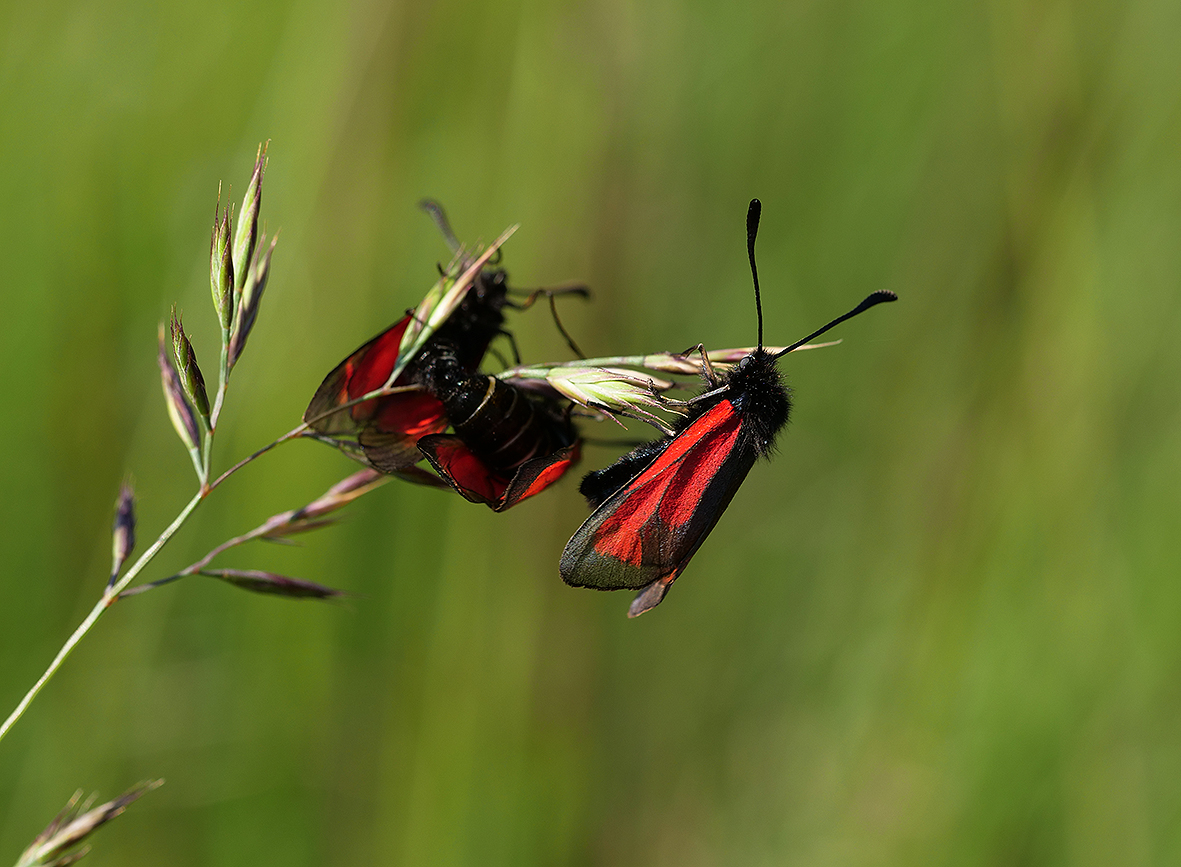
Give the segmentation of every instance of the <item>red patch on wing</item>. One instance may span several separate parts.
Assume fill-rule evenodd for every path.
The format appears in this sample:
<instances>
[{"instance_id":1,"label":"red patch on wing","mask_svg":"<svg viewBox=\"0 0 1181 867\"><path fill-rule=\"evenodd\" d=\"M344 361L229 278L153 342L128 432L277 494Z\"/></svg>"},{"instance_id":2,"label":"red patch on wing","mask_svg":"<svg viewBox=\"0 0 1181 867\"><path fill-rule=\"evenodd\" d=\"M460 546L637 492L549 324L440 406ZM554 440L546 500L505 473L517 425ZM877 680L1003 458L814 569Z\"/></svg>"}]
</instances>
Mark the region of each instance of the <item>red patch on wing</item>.
<instances>
[{"instance_id":1,"label":"red patch on wing","mask_svg":"<svg viewBox=\"0 0 1181 867\"><path fill-rule=\"evenodd\" d=\"M733 448L742 423L728 400L722 400L675 437L662 454L647 468L621 490L622 497L600 523L593 534L593 549L598 553L637 567L645 563L644 551L652 552L693 517L708 486Z\"/></svg>"},{"instance_id":2,"label":"red patch on wing","mask_svg":"<svg viewBox=\"0 0 1181 867\"><path fill-rule=\"evenodd\" d=\"M370 423L378 430L385 432L397 432L416 439L428 434L442 432L448 424L442 403L436 398L425 392L410 391L393 394L365 402L377 404Z\"/></svg>"},{"instance_id":3,"label":"red patch on wing","mask_svg":"<svg viewBox=\"0 0 1181 867\"><path fill-rule=\"evenodd\" d=\"M367 463L383 472L405 476L422 457L416 446L419 437L444 431L448 424L442 404L432 396L420 390L408 390L372 399L353 405L346 411L340 408L361 396L384 386L398 361L400 344L411 318L410 313L355 351L328 375L313 398L305 415L313 429L326 434L355 438ZM407 387L404 373L395 383L401 387Z\"/></svg>"},{"instance_id":4,"label":"red patch on wing","mask_svg":"<svg viewBox=\"0 0 1181 867\"><path fill-rule=\"evenodd\" d=\"M498 504L509 482L490 469L457 437L449 435L431 435L418 440L418 447L443 478L447 481L463 496L470 501L493 505Z\"/></svg>"},{"instance_id":5,"label":"red patch on wing","mask_svg":"<svg viewBox=\"0 0 1181 867\"><path fill-rule=\"evenodd\" d=\"M397 362L402 338L411 318L409 314L372 340L362 351L348 358L344 363L345 377L339 403L345 403L384 386ZM349 412L356 421L367 420L379 412L378 398L354 405Z\"/></svg>"},{"instance_id":6,"label":"red patch on wing","mask_svg":"<svg viewBox=\"0 0 1181 867\"><path fill-rule=\"evenodd\" d=\"M560 478L581 457L578 443L551 454L527 460L510 477L491 469L466 446L458 437L450 435L430 435L418 440L418 447L442 478L467 500L487 505L495 511L503 511L540 492Z\"/></svg>"},{"instance_id":7,"label":"red patch on wing","mask_svg":"<svg viewBox=\"0 0 1181 867\"><path fill-rule=\"evenodd\" d=\"M502 511L529 497L536 495L559 479L572 466L580 459L580 443L576 441L573 445L559 450L551 454L531 459L522 464L516 471L495 511Z\"/></svg>"},{"instance_id":8,"label":"red patch on wing","mask_svg":"<svg viewBox=\"0 0 1181 867\"><path fill-rule=\"evenodd\" d=\"M411 318L409 314L357 349L334 369L321 383L304 414L304 418L314 430L327 434L355 435L380 408L376 399L352 406L347 412L339 409L351 401L384 385L397 362L400 343Z\"/></svg>"}]
</instances>

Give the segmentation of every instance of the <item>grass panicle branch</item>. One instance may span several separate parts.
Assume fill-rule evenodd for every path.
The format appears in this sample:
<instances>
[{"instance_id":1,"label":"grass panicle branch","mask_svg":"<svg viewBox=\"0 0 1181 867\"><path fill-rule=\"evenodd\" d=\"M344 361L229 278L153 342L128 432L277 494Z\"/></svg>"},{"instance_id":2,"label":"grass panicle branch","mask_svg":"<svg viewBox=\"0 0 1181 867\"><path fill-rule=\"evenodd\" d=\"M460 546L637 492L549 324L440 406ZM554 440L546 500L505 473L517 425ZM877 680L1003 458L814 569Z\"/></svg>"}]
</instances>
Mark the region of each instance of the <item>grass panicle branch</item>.
<instances>
[{"instance_id":1,"label":"grass panicle branch","mask_svg":"<svg viewBox=\"0 0 1181 867\"><path fill-rule=\"evenodd\" d=\"M302 508L288 511L273 516L253 530L230 539L214 548L200 559L179 572L159 580L135 586L121 592L124 598L141 594L192 575L204 575L225 578L225 574L214 575L207 567L218 556L226 551L254 540L285 541L288 537L328 526L336 522L326 516L342 508L361 496L386 484L391 478L369 468L357 471L333 486L321 496ZM337 591L293 579L284 579L326 591L320 598L342 595L342 591ZM237 586L247 586L244 581ZM293 594L307 596L314 594Z\"/></svg>"},{"instance_id":2,"label":"grass panicle branch","mask_svg":"<svg viewBox=\"0 0 1181 867\"><path fill-rule=\"evenodd\" d=\"M83 803L81 791L75 793L63 809L32 842L17 862L16 867L60 867L77 862L90 851L89 845L80 845L97 829L123 813L129 805L148 792L162 785L164 780L154 780L139 784L117 798L92 808L93 796Z\"/></svg>"},{"instance_id":3,"label":"grass panicle branch","mask_svg":"<svg viewBox=\"0 0 1181 867\"><path fill-rule=\"evenodd\" d=\"M228 477L279 444L298 437L307 425L302 425L228 469L210 483L213 441L230 374L258 317L260 302L269 274L275 242L266 243L258 228L267 149L260 145L251 179L238 216L236 233L230 242L231 209L220 210L220 187L210 252L211 288L222 339L218 389L211 408L196 353L174 308L167 335L163 323L159 328L157 360L168 415L197 472L198 489L176 517L130 567L124 570L135 544L135 508L130 486L125 484L117 500L113 531L113 562L111 576L95 605L58 651L53 660L0 727L1 741L85 636L116 601L132 594L127 589L210 493ZM383 483L372 471L355 473L304 508L279 514L255 530L215 549L214 554L255 538L279 539L332 523L322 517ZM304 598L334 598L342 592L304 581L252 570L203 570L208 558L193 570L255 591ZM61 860L28 863L69 863Z\"/></svg>"}]
</instances>

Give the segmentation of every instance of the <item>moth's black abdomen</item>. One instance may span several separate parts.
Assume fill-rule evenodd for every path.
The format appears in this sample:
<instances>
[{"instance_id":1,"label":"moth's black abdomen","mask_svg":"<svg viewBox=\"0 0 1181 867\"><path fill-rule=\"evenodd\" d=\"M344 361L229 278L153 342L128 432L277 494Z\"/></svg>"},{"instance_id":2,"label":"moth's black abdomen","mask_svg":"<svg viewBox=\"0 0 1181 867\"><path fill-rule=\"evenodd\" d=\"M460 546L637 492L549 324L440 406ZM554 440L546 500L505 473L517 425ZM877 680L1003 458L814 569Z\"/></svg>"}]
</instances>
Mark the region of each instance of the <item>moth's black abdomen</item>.
<instances>
[{"instance_id":1,"label":"moth's black abdomen","mask_svg":"<svg viewBox=\"0 0 1181 867\"><path fill-rule=\"evenodd\" d=\"M586 473L580 485L579 491L586 499L591 509L595 509L653 462L664 451L671 439L662 438L641 444L606 467Z\"/></svg>"},{"instance_id":2,"label":"moth's black abdomen","mask_svg":"<svg viewBox=\"0 0 1181 867\"><path fill-rule=\"evenodd\" d=\"M758 456L768 455L774 448L776 437L789 420L791 405L788 388L783 382L774 357L764 350L758 350L743 359L726 378L726 396L742 419L742 437L745 447L752 448Z\"/></svg>"},{"instance_id":3,"label":"moth's black abdomen","mask_svg":"<svg viewBox=\"0 0 1181 867\"><path fill-rule=\"evenodd\" d=\"M420 380L424 388L443 404L445 414L463 443L492 470L510 471L533 457L552 453L574 443L576 435L569 417L554 405L534 399L522 390L491 376L466 371L452 346L446 344L430 348L423 360Z\"/></svg>"}]
</instances>

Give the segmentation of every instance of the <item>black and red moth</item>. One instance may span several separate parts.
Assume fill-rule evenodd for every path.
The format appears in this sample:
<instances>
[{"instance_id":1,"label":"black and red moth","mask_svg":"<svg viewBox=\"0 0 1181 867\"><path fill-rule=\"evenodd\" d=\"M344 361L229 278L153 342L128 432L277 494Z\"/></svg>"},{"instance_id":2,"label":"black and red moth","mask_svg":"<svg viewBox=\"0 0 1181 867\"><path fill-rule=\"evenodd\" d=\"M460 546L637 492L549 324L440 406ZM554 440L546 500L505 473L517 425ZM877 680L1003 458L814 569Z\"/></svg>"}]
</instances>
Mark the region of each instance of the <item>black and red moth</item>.
<instances>
[{"instance_id":1,"label":"black and red moth","mask_svg":"<svg viewBox=\"0 0 1181 867\"><path fill-rule=\"evenodd\" d=\"M349 355L326 376L311 400L303 416L311 429L344 448L349 439L355 439L360 454L345 447L345 451L381 471L428 483L434 478L428 473L414 473L414 465L423 460L416 443L422 436L443 431L449 425L441 402L419 386L422 349L442 339L456 348L467 371L476 371L494 337L503 330L507 285L505 271L482 267L495 246L474 262L460 261L457 268L462 274L443 276L418 309L432 302L445 305L442 323L417 346L407 344L407 331L419 325L414 309ZM388 384L397 390L391 394L354 402Z\"/></svg>"},{"instance_id":2,"label":"black and red moth","mask_svg":"<svg viewBox=\"0 0 1181 867\"><path fill-rule=\"evenodd\" d=\"M579 458L580 441L572 422L568 404L526 390L489 375L469 371L455 346L441 341L425 349L421 359L421 383L426 392L439 401L454 434L434 433L418 438L417 447L441 477L469 501L485 504L499 512L545 489L563 475Z\"/></svg>"},{"instance_id":3,"label":"black and red moth","mask_svg":"<svg viewBox=\"0 0 1181 867\"><path fill-rule=\"evenodd\" d=\"M639 446L608 467L587 474L579 488L594 511L564 547L559 571L566 584L602 590L639 590L628 611L632 618L658 605L718 521L757 459L771 454L777 436L788 421L792 403L777 367L777 360L848 319L880 303L898 300L892 291L875 291L854 309L776 354L763 349L761 300L753 250L762 206L757 199L751 201L747 217L748 252L754 282L759 346L721 377L702 361L707 388L688 402L688 413L676 424L672 435Z\"/></svg>"},{"instance_id":4,"label":"black and red moth","mask_svg":"<svg viewBox=\"0 0 1181 867\"><path fill-rule=\"evenodd\" d=\"M521 396L520 408L499 420L495 413L509 406L502 393L496 402L470 400L471 393L491 391L496 380L476 372L494 337L505 333L503 307L528 307L538 295L565 292L586 294L583 287L533 292L523 303L510 302L506 271L485 266L506 235L474 261L460 257L416 309L353 352L324 379L303 416L315 434L376 469L419 483L452 487L471 500L502 510L541 490L562 474L578 457L577 438L567 416L558 405L544 406L547 398ZM440 207L431 201L424 204L454 248L459 247ZM436 476L415 465L426 457L440 474ZM388 385L393 392L365 400L359 399ZM499 437L516 445L502 448L489 447ZM496 392L515 393L518 389L504 383ZM455 435L444 435L448 427L455 428ZM530 442L532 452L521 449Z\"/></svg>"}]
</instances>

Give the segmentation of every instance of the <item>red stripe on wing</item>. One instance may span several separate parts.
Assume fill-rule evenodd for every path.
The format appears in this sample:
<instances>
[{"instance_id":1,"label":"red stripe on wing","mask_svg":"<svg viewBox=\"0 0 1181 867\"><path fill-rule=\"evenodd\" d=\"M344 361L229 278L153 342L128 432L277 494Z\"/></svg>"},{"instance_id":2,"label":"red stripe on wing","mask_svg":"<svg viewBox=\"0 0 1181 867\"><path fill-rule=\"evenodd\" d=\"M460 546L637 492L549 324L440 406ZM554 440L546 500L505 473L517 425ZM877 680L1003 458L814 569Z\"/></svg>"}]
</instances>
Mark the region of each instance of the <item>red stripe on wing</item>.
<instances>
[{"instance_id":1,"label":"red stripe on wing","mask_svg":"<svg viewBox=\"0 0 1181 867\"><path fill-rule=\"evenodd\" d=\"M491 469L470 451L458 437L451 435L431 435L418 440L418 447L442 478L467 500L485 504L499 513L540 492L560 478L580 458L580 447L577 443L550 454L528 460L515 470L511 478Z\"/></svg>"},{"instance_id":2,"label":"red stripe on wing","mask_svg":"<svg viewBox=\"0 0 1181 867\"><path fill-rule=\"evenodd\" d=\"M353 352L327 375L317 390L304 414L304 419L317 431L331 434L354 433L379 409L373 400L351 407L349 411L331 412L350 401L384 385L396 362L402 337L411 317L407 315Z\"/></svg>"},{"instance_id":3,"label":"red stripe on wing","mask_svg":"<svg viewBox=\"0 0 1181 867\"><path fill-rule=\"evenodd\" d=\"M736 442L741 422L728 401L722 400L673 439L659 458L620 491L624 495L606 515L595 532L593 547L597 553L636 567L645 564L645 552L665 547L667 539L690 520L700 506L705 490L715 476ZM604 506L617 500L612 496Z\"/></svg>"},{"instance_id":4,"label":"red stripe on wing","mask_svg":"<svg viewBox=\"0 0 1181 867\"><path fill-rule=\"evenodd\" d=\"M439 400L426 392L408 391L373 399L376 406L370 426L382 432L396 432L415 439L428 434L442 432L448 424L443 405Z\"/></svg>"},{"instance_id":5,"label":"red stripe on wing","mask_svg":"<svg viewBox=\"0 0 1181 867\"><path fill-rule=\"evenodd\" d=\"M380 387L385 383L396 364L403 335L411 319L409 314L372 340L364 357L355 361L351 357L346 363L349 370L347 389L348 399L354 399Z\"/></svg>"},{"instance_id":6,"label":"red stripe on wing","mask_svg":"<svg viewBox=\"0 0 1181 867\"><path fill-rule=\"evenodd\" d=\"M363 353L356 353L344 362L345 370L345 380L340 402L345 403L384 386L397 363L402 337L411 319L409 314L368 343ZM360 403L352 407L350 413L355 420L364 422L379 412L378 399Z\"/></svg>"}]
</instances>

